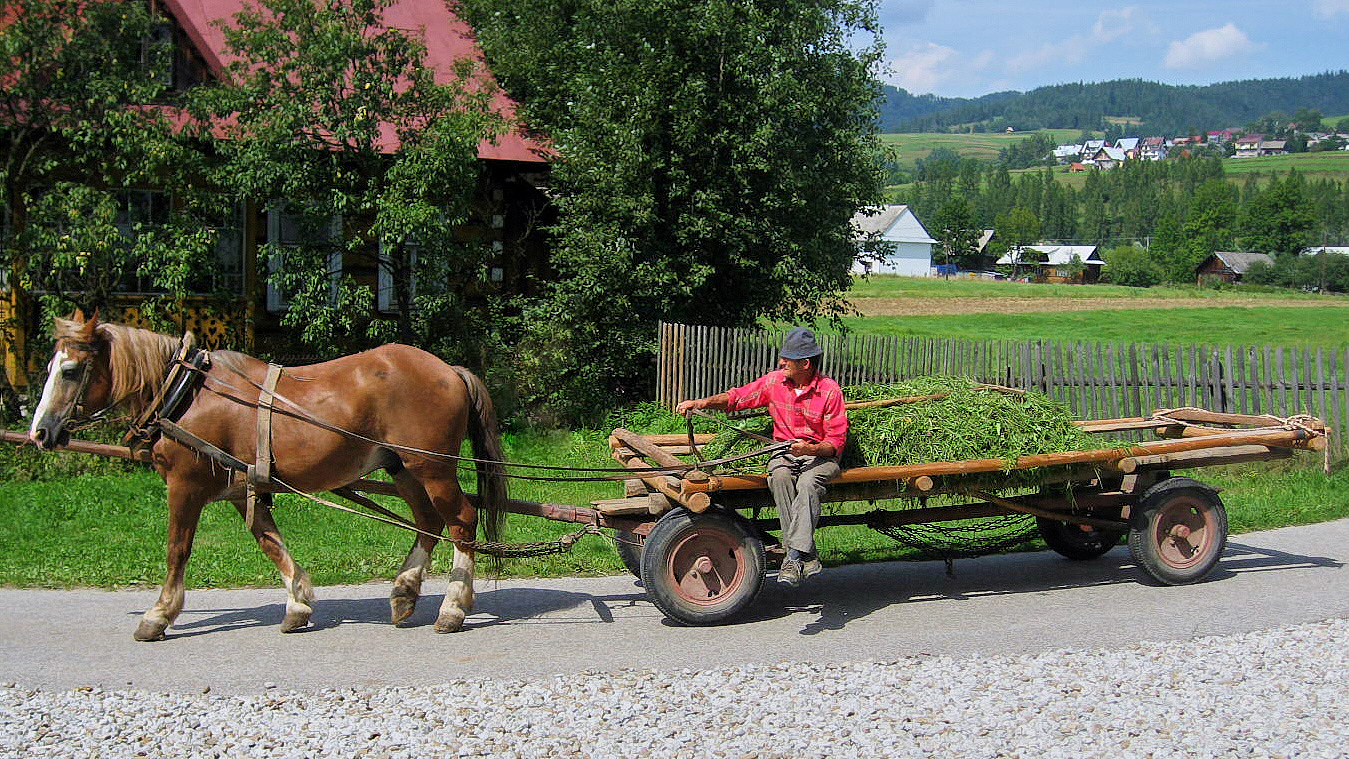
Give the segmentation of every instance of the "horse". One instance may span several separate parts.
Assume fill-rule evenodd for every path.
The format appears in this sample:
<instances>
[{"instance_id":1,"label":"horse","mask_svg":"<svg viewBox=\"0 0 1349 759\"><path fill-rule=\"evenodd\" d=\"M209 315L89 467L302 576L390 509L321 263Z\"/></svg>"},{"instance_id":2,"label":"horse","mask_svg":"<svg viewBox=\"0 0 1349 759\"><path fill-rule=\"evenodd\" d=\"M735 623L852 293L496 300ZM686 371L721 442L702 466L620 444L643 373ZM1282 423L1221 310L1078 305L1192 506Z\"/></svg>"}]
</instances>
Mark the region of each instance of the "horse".
<instances>
[{"instance_id":1,"label":"horse","mask_svg":"<svg viewBox=\"0 0 1349 759\"><path fill-rule=\"evenodd\" d=\"M474 603L474 547L479 514L456 480L461 444L468 437L477 467L478 497L486 539L496 540L502 528L507 497L503 456L495 411L486 387L476 375L415 347L392 344L321 363L281 369L270 379L268 363L234 351L211 351L205 366L191 370L200 375L175 420L180 429L242 462L255 462L258 449L266 450L258 422L264 408L269 414L272 477L292 490L310 493L340 488L374 471L388 471L398 495L409 504L416 531L412 547L394 580L390 601L390 621L398 626L412 615L435 548L446 528L454 551L448 589L434 625L436 632L459 631ZM41 449L50 450L68 442L67 424L87 411L123 407L132 414L154 414L169 369L182 363L180 349L191 343L191 332L179 338L129 326L102 322L79 311L54 321L55 348L28 438ZM140 641L160 640L185 606L184 576L202 510L208 502L230 501L239 512L263 553L278 567L287 595L283 633L306 627L313 612L314 590L308 574L291 557L272 516L269 492L249 498L248 476L201 453L205 446L185 444L164 434L154 439L148 459L167 486L168 526L166 578L156 603L145 612L133 636ZM266 380L275 379L275 389L267 395Z\"/></svg>"}]
</instances>

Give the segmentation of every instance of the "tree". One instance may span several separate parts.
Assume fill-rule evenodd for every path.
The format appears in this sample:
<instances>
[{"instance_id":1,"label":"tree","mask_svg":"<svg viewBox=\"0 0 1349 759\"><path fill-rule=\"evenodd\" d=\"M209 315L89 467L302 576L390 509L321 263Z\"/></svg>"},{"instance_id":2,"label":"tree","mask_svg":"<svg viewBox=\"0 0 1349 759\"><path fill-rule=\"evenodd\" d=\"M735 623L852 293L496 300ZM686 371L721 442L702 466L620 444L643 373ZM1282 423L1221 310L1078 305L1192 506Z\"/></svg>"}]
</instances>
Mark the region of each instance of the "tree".
<instances>
[{"instance_id":1,"label":"tree","mask_svg":"<svg viewBox=\"0 0 1349 759\"><path fill-rule=\"evenodd\" d=\"M998 216L995 220L994 226L996 237L1006 244L1012 257L1013 267L1013 278L1017 278L1019 266L1026 263L1034 263L1041 259L1037 251L1027 250L1026 246L1038 241L1040 234L1040 221L1027 207L1018 205L1006 213Z\"/></svg>"},{"instance_id":2,"label":"tree","mask_svg":"<svg viewBox=\"0 0 1349 759\"><path fill-rule=\"evenodd\" d=\"M1106 264L1103 268L1101 277L1103 282L1125 286L1148 287L1158 284L1162 281L1163 271L1151 252L1138 246L1128 245L1120 245L1102 254Z\"/></svg>"},{"instance_id":3,"label":"tree","mask_svg":"<svg viewBox=\"0 0 1349 759\"><path fill-rule=\"evenodd\" d=\"M963 268L970 268L976 253L981 230L975 222L973 205L963 197L957 196L948 199L934 219L933 226L940 241L944 264L954 263Z\"/></svg>"},{"instance_id":4,"label":"tree","mask_svg":"<svg viewBox=\"0 0 1349 759\"><path fill-rule=\"evenodd\" d=\"M1305 192L1305 180L1294 169L1282 180L1274 179L1248 203L1242 215L1240 226L1240 240L1246 250L1282 255L1298 255L1311 241L1311 233L1315 224L1312 205Z\"/></svg>"},{"instance_id":5,"label":"tree","mask_svg":"<svg viewBox=\"0 0 1349 759\"><path fill-rule=\"evenodd\" d=\"M468 0L464 4L494 71L525 109L529 122L548 133L559 150L552 185L559 213L553 253L558 276L526 309L521 381L532 400L574 420L650 394L657 320L744 327L768 319L809 323L842 313L856 250L849 221L857 209L880 202L881 154L875 129L877 20L870 0Z\"/></svg>"},{"instance_id":6,"label":"tree","mask_svg":"<svg viewBox=\"0 0 1349 759\"><path fill-rule=\"evenodd\" d=\"M1191 201L1188 214L1182 226L1185 243L1183 254L1169 260L1167 268L1167 280L1186 283L1194 276L1196 268L1203 260L1216 251L1227 249L1232 241L1238 211L1237 190L1221 179L1211 179L1199 187Z\"/></svg>"},{"instance_id":7,"label":"tree","mask_svg":"<svg viewBox=\"0 0 1349 759\"><path fill-rule=\"evenodd\" d=\"M196 162L191 151L176 143L162 105L170 101L170 51L156 33L161 23L144 4L97 0L0 0L0 78L6 83L0 102L0 136L5 154L0 176L0 201L5 209L17 211L14 227L0 250L0 265L13 270L10 282L22 295L36 291L47 312L67 312L76 306L92 311L107 308L119 286L141 273L164 286L165 282L154 262L163 262L169 249L185 255L202 250L188 235L176 240L149 234L153 221L169 221L177 210L165 206L159 219L138 218L120 188L162 181L165 176L188 170Z\"/></svg>"},{"instance_id":8,"label":"tree","mask_svg":"<svg viewBox=\"0 0 1349 759\"><path fill-rule=\"evenodd\" d=\"M451 359L481 367L481 351L496 338L499 317L491 300L482 295L491 248L487 243L460 239L482 176L476 146L504 128L490 105L491 88L472 61L460 61L451 75L441 77L427 64L424 44L412 33L385 25L382 14L395 0L259 0L236 15L224 29L231 60L224 81L192 90L189 107L201 128L197 137L212 144L221 159L211 177L215 187L240 197L273 199L272 211L295 220L303 235L295 245L265 245L273 280L289 301L283 319L311 350L334 354L395 339L420 345ZM336 255L372 270L382 268L392 283L394 323L375 318L374 293L347 277L336 280Z\"/></svg>"}]
</instances>

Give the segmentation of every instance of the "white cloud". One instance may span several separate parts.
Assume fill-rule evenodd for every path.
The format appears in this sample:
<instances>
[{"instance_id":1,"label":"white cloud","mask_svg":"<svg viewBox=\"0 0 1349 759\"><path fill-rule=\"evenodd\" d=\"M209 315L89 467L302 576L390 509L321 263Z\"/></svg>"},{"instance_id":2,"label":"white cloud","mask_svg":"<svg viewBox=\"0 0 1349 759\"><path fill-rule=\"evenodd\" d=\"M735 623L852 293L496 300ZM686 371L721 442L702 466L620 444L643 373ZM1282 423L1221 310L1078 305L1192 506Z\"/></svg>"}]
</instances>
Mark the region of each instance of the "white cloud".
<instances>
[{"instance_id":1,"label":"white cloud","mask_svg":"<svg viewBox=\"0 0 1349 759\"><path fill-rule=\"evenodd\" d=\"M1262 46L1252 42L1244 32L1231 23L1224 26L1195 33L1183 40L1171 42L1163 63L1169 69L1187 69L1200 68L1254 52Z\"/></svg>"},{"instance_id":2,"label":"white cloud","mask_svg":"<svg viewBox=\"0 0 1349 759\"><path fill-rule=\"evenodd\" d=\"M1138 31L1141 25L1145 29L1152 25L1146 14L1141 12L1137 6L1127 6L1122 8L1104 11L1099 14L1088 32L1045 43L1037 49L1012 56L1008 62L1008 67L1015 71L1030 71L1062 65L1078 65L1089 59L1099 48L1126 38Z\"/></svg>"},{"instance_id":3,"label":"white cloud","mask_svg":"<svg viewBox=\"0 0 1349 759\"><path fill-rule=\"evenodd\" d=\"M960 55L956 50L930 42L913 44L909 50L890 60L886 67L886 80L893 84L915 94L931 93L944 84L962 81L965 75L959 60Z\"/></svg>"},{"instance_id":4,"label":"white cloud","mask_svg":"<svg viewBox=\"0 0 1349 759\"><path fill-rule=\"evenodd\" d=\"M1128 6L1120 9L1103 11L1098 17L1092 28L1090 37L1093 41L1103 43L1112 41L1125 36L1134 31L1137 18L1147 22L1147 14L1142 14L1137 6Z\"/></svg>"},{"instance_id":5,"label":"white cloud","mask_svg":"<svg viewBox=\"0 0 1349 759\"><path fill-rule=\"evenodd\" d=\"M1322 18L1331 18L1340 14L1349 14L1349 0L1315 0L1313 3L1313 10L1315 15Z\"/></svg>"}]
</instances>

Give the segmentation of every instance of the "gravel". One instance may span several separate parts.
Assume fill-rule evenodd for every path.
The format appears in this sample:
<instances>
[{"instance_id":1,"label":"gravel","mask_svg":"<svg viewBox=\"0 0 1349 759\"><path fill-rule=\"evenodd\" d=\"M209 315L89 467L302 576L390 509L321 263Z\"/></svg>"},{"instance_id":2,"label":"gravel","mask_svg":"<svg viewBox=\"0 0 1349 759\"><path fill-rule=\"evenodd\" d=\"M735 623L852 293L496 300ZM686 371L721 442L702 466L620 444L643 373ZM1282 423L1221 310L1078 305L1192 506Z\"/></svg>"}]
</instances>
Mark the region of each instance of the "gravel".
<instances>
[{"instance_id":1,"label":"gravel","mask_svg":"<svg viewBox=\"0 0 1349 759\"><path fill-rule=\"evenodd\" d=\"M1050 757L1344 757L1349 750L1349 619L1338 618L1273 630L1168 643L1139 643L1121 649L1065 650L1015 657L914 656L896 661L815 665L799 662L705 670L627 670L535 680L455 680L431 687L330 689L302 692L266 686L256 695L179 694L82 688L65 691L33 691L11 683L0 685L0 757L469 757Z\"/></svg>"}]
</instances>

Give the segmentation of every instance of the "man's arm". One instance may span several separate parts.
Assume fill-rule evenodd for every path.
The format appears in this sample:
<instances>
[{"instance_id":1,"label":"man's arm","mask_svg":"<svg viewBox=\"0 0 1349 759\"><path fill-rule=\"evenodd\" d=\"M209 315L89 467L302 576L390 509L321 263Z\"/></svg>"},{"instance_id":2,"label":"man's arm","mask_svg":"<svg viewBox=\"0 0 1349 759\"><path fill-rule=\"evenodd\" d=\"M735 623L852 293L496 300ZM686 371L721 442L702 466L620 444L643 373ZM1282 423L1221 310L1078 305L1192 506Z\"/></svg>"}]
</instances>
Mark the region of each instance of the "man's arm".
<instances>
[{"instance_id":1,"label":"man's arm","mask_svg":"<svg viewBox=\"0 0 1349 759\"><path fill-rule=\"evenodd\" d=\"M681 401L675 408L675 413L681 415L695 409L701 409L726 410L730 402L730 398L728 393L721 393L714 395L699 399L694 399Z\"/></svg>"}]
</instances>

